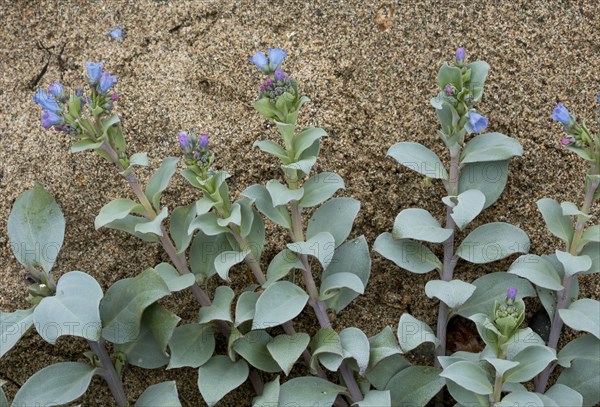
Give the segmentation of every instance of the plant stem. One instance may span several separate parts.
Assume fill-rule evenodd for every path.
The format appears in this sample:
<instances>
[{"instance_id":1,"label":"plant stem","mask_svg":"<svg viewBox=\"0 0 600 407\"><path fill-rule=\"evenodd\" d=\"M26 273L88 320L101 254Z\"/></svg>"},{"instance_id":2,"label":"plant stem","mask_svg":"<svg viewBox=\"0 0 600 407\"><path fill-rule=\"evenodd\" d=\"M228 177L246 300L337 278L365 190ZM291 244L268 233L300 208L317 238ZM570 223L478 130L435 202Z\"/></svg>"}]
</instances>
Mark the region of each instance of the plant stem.
<instances>
[{"instance_id":1,"label":"plant stem","mask_svg":"<svg viewBox=\"0 0 600 407\"><path fill-rule=\"evenodd\" d=\"M553 317L547 346L557 351L557 346L564 323L560 317L559 310L567 308L572 299L568 296L574 279L578 278L577 275L568 275L565 273L563 280L563 289L557 293L558 301ZM577 256L580 251L578 247L583 234L586 221L584 219L578 218L576 222L574 235L569 248L569 254ZM535 379L535 392L544 393L551 374L556 366L556 363L552 363L545 368ZM594 194L599 185L598 181L590 181L587 186L584 201L581 212L588 214L592 205ZM594 173L596 167L592 164L590 173Z\"/></svg>"},{"instance_id":2,"label":"plant stem","mask_svg":"<svg viewBox=\"0 0 600 407\"><path fill-rule=\"evenodd\" d=\"M252 272L257 282L262 286L267 280L261 268L259 263L255 258L251 251L244 260L245 262ZM240 246L243 251L248 247L247 241L240 234L235 227L230 227L230 231ZM287 335L293 336L297 334L293 325L292 321L288 321L282 324L282 327ZM312 357L307 348L303 352L303 358L307 366L310 366L310 362ZM317 365L317 375L322 378L326 379L326 373Z\"/></svg>"},{"instance_id":3,"label":"plant stem","mask_svg":"<svg viewBox=\"0 0 600 407\"><path fill-rule=\"evenodd\" d=\"M445 228L453 231L449 238L443 243L444 257L441 278L444 281L451 281L453 277L453 273L457 260L454 254L454 231L456 226L452 214L453 208L448 206L446 210L446 224ZM438 358L446 355L447 339L447 327L449 315L449 311L448 307L444 302L440 301L439 306L437 329L437 334L440 344L436 350L434 364L436 368L441 369L441 365ZM458 195L458 183L460 172L459 164L460 148L458 144L450 148L450 167L449 178L446 189L449 196L454 196Z\"/></svg>"},{"instance_id":4,"label":"plant stem","mask_svg":"<svg viewBox=\"0 0 600 407\"><path fill-rule=\"evenodd\" d=\"M322 328L326 328L331 327L331 322L327 313L325 303L319 300L319 292L312 274L311 267L306 254L300 254L299 257L304 267L302 271L307 289L310 297L309 304L313 309ZM340 372L349 391L351 401L355 403L363 400L363 396L351 370L344 360L340 366ZM301 211L296 201L292 201L290 207L292 218L292 235L295 242L304 240L304 236L302 224Z\"/></svg>"},{"instance_id":5,"label":"plant stem","mask_svg":"<svg viewBox=\"0 0 600 407\"><path fill-rule=\"evenodd\" d=\"M127 405L128 403L123 386L122 382L105 348L105 344L102 338L99 342L88 340L88 343L93 352L97 355L102 365L102 376L106 382L118 406L123 407Z\"/></svg>"}]
</instances>

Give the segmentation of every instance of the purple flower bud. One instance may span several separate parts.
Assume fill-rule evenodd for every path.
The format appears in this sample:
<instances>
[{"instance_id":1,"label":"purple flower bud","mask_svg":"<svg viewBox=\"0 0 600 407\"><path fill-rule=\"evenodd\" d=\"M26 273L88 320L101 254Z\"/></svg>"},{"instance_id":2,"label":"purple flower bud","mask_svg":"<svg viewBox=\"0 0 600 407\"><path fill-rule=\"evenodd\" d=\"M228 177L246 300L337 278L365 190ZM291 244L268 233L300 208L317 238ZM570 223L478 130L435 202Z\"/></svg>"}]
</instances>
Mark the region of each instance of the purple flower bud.
<instances>
[{"instance_id":1,"label":"purple flower bud","mask_svg":"<svg viewBox=\"0 0 600 407\"><path fill-rule=\"evenodd\" d=\"M115 93L116 94L111 94L110 96L110 100L114 102L118 100L119 96L119 95Z\"/></svg>"},{"instance_id":2,"label":"purple flower bud","mask_svg":"<svg viewBox=\"0 0 600 407\"><path fill-rule=\"evenodd\" d=\"M46 129L48 129L53 126L59 126L65 123L62 117L54 112L48 110L44 110L41 117L42 126Z\"/></svg>"},{"instance_id":3,"label":"purple flower bud","mask_svg":"<svg viewBox=\"0 0 600 407\"><path fill-rule=\"evenodd\" d=\"M54 97L58 99L63 99L65 95L64 94L64 88L61 83L55 82L49 86L48 93Z\"/></svg>"},{"instance_id":4,"label":"purple flower bud","mask_svg":"<svg viewBox=\"0 0 600 407\"><path fill-rule=\"evenodd\" d=\"M100 62L96 63L92 62L86 62L86 67L89 79L90 84L97 84L101 77L101 71L104 65L104 62Z\"/></svg>"},{"instance_id":5,"label":"purple flower bud","mask_svg":"<svg viewBox=\"0 0 600 407\"><path fill-rule=\"evenodd\" d=\"M201 154L197 151L195 152L194 152L193 156L195 159L199 159L200 155Z\"/></svg>"},{"instance_id":6,"label":"purple flower bud","mask_svg":"<svg viewBox=\"0 0 600 407\"><path fill-rule=\"evenodd\" d=\"M455 54L457 62L458 61L463 61L465 58L465 49L461 47L457 49Z\"/></svg>"},{"instance_id":7,"label":"purple flower bud","mask_svg":"<svg viewBox=\"0 0 600 407\"><path fill-rule=\"evenodd\" d=\"M486 129L488 124L488 118L479 114L476 112L472 111L469 115L469 123L473 131L479 133Z\"/></svg>"},{"instance_id":8,"label":"purple flower bud","mask_svg":"<svg viewBox=\"0 0 600 407\"><path fill-rule=\"evenodd\" d=\"M286 79L286 75L283 70L280 69L276 69L274 73L274 77L276 81L282 81Z\"/></svg>"},{"instance_id":9,"label":"purple flower bud","mask_svg":"<svg viewBox=\"0 0 600 407\"><path fill-rule=\"evenodd\" d=\"M264 72L268 71L268 67L269 63L267 58L265 54L264 53L259 51L250 59L257 67L260 70L264 73Z\"/></svg>"},{"instance_id":10,"label":"purple flower bud","mask_svg":"<svg viewBox=\"0 0 600 407\"><path fill-rule=\"evenodd\" d=\"M98 90L100 94L106 94L111 87L117 82L117 77L112 75L108 72L103 72L101 75Z\"/></svg>"},{"instance_id":11,"label":"purple flower bud","mask_svg":"<svg viewBox=\"0 0 600 407\"><path fill-rule=\"evenodd\" d=\"M56 113L62 110L61 109L55 98L51 96L46 93L40 88L36 93L33 98L34 103L40 105L42 109Z\"/></svg>"},{"instance_id":12,"label":"purple flower bud","mask_svg":"<svg viewBox=\"0 0 600 407\"><path fill-rule=\"evenodd\" d=\"M269 48L268 50L269 60L271 67L271 69L275 70L283 61L287 54L287 52L280 48Z\"/></svg>"},{"instance_id":13,"label":"purple flower bud","mask_svg":"<svg viewBox=\"0 0 600 407\"><path fill-rule=\"evenodd\" d=\"M554 109L552 113L552 119L560 122L565 125L567 125L571 122L572 118L568 110L563 104L564 103L558 103L558 104Z\"/></svg>"},{"instance_id":14,"label":"purple flower bud","mask_svg":"<svg viewBox=\"0 0 600 407\"><path fill-rule=\"evenodd\" d=\"M453 90L452 86L448 85L444 88L444 92L448 95L452 95L454 92L454 88Z\"/></svg>"},{"instance_id":15,"label":"purple flower bud","mask_svg":"<svg viewBox=\"0 0 600 407\"><path fill-rule=\"evenodd\" d=\"M515 300L518 292L517 288L510 287L512 288L508 288L507 293L507 299L511 300Z\"/></svg>"},{"instance_id":16,"label":"purple flower bud","mask_svg":"<svg viewBox=\"0 0 600 407\"><path fill-rule=\"evenodd\" d=\"M118 40L122 39L123 33L123 27L121 26L119 27L109 31L108 34L113 40Z\"/></svg>"},{"instance_id":17,"label":"purple flower bud","mask_svg":"<svg viewBox=\"0 0 600 407\"><path fill-rule=\"evenodd\" d=\"M267 78L264 83L265 87L265 88L269 88L273 86L274 84L273 80L271 78Z\"/></svg>"},{"instance_id":18,"label":"purple flower bud","mask_svg":"<svg viewBox=\"0 0 600 407\"><path fill-rule=\"evenodd\" d=\"M186 149L190 147L189 140L189 136L187 132L186 132L183 131L178 134L179 143L181 147L181 148Z\"/></svg>"},{"instance_id":19,"label":"purple flower bud","mask_svg":"<svg viewBox=\"0 0 600 407\"><path fill-rule=\"evenodd\" d=\"M567 137L564 137L563 139L562 137L561 144L566 146L567 145L571 144L571 139Z\"/></svg>"},{"instance_id":20,"label":"purple flower bud","mask_svg":"<svg viewBox=\"0 0 600 407\"><path fill-rule=\"evenodd\" d=\"M209 142L209 136L206 134L201 134L198 141L198 146L201 148L205 148L208 146Z\"/></svg>"}]
</instances>

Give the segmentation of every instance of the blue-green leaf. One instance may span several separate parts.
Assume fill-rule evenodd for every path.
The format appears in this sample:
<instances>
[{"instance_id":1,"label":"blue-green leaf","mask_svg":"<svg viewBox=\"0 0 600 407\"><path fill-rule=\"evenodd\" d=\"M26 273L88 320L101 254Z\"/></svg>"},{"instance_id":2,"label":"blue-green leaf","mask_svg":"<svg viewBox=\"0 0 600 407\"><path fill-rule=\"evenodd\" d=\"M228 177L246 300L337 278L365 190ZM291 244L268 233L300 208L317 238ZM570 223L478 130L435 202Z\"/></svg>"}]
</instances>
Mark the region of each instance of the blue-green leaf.
<instances>
[{"instance_id":1,"label":"blue-green leaf","mask_svg":"<svg viewBox=\"0 0 600 407\"><path fill-rule=\"evenodd\" d=\"M552 263L542 257L531 254L527 254L519 257L509 268L508 273L514 274L527 279L536 285L550 290L559 291L563 289L559 275Z\"/></svg>"},{"instance_id":2,"label":"blue-green leaf","mask_svg":"<svg viewBox=\"0 0 600 407\"><path fill-rule=\"evenodd\" d=\"M506 185L508 174L508 168L510 160L502 160L500 161L477 162L475 163L465 164L461 170L459 178L458 189L459 193L474 189L481 191L485 195L486 199L484 209L492 205L501 195Z\"/></svg>"},{"instance_id":3,"label":"blue-green leaf","mask_svg":"<svg viewBox=\"0 0 600 407\"><path fill-rule=\"evenodd\" d=\"M48 366L37 372L27 380L27 381L18 391L13 401L12 406L60 405L69 403L77 399L84 394L88 387L94 374L97 372L95 368L87 364L74 362L64 362Z\"/></svg>"},{"instance_id":4,"label":"blue-green leaf","mask_svg":"<svg viewBox=\"0 0 600 407\"><path fill-rule=\"evenodd\" d=\"M162 193L167 187L170 180L177 170L177 164L180 158L174 157L166 157L148 182L145 192L146 196L156 210L160 210L160 198Z\"/></svg>"},{"instance_id":5,"label":"blue-green leaf","mask_svg":"<svg viewBox=\"0 0 600 407\"><path fill-rule=\"evenodd\" d=\"M287 376L290 372L297 360L307 347L310 341L310 336L305 333L297 333L293 335L279 335L271 342L266 345L270 354Z\"/></svg>"},{"instance_id":6,"label":"blue-green leaf","mask_svg":"<svg viewBox=\"0 0 600 407\"><path fill-rule=\"evenodd\" d=\"M227 356L221 355L215 355L205 364L199 368L198 377L198 387L205 402L210 406L214 405L228 393L243 384L247 379L249 372L248 366L244 360L239 360L233 363Z\"/></svg>"},{"instance_id":7,"label":"blue-green leaf","mask_svg":"<svg viewBox=\"0 0 600 407\"><path fill-rule=\"evenodd\" d=\"M315 377L299 377L288 381L280 386L279 406L292 406L296 405L305 406L323 406L325 407L332 406L338 394L343 393L347 393L347 389L343 387L330 382L330 381Z\"/></svg>"},{"instance_id":8,"label":"blue-green leaf","mask_svg":"<svg viewBox=\"0 0 600 407\"><path fill-rule=\"evenodd\" d=\"M464 164L479 162L500 161L509 159L514 156L521 156L523 152L522 146L514 139L500 133L487 133L476 136L467 142L462 152L460 162Z\"/></svg>"},{"instance_id":9,"label":"blue-green leaf","mask_svg":"<svg viewBox=\"0 0 600 407\"><path fill-rule=\"evenodd\" d=\"M291 282L283 281L279 281L267 287L261 295L256 303L255 314L252 325L252 329L264 329L279 325L292 319L302 312L308 300L309 296L299 287Z\"/></svg>"},{"instance_id":10,"label":"blue-green leaf","mask_svg":"<svg viewBox=\"0 0 600 407\"><path fill-rule=\"evenodd\" d=\"M421 321L406 313L401 316L399 323L397 333L401 349L405 352L409 352L425 342L433 343L436 348L440 344L439 340L428 325Z\"/></svg>"},{"instance_id":11,"label":"blue-green leaf","mask_svg":"<svg viewBox=\"0 0 600 407\"><path fill-rule=\"evenodd\" d=\"M92 341L98 341L101 335L102 325L100 318L99 305L103 296L103 292L98 282L88 274L78 271L73 271L62 275L58 282L55 295L43 298L34 311L34 322L40 336L49 343L55 344L57 338L63 335L71 335L85 338Z\"/></svg>"},{"instance_id":12,"label":"blue-green leaf","mask_svg":"<svg viewBox=\"0 0 600 407\"><path fill-rule=\"evenodd\" d=\"M6 354L31 327L33 324L33 315L34 309L28 309L26 310L20 310L10 313L0 312L0 342L2 345L0 348L0 358Z\"/></svg>"},{"instance_id":13,"label":"blue-green leaf","mask_svg":"<svg viewBox=\"0 0 600 407\"><path fill-rule=\"evenodd\" d=\"M559 309L559 314L564 323L573 329L590 333L600 340L600 302L592 299L583 298L574 302L566 309Z\"/></svg>"},{"instance_id":14,"label":"blue-green leaf","mask_svg":"<svg viewBox=\"0 0 600 407\"><path fill-rule=\"evenodd\" d=\"M399 163L430 178L441 179L448 180L448 174L441 161L435 153L426 147L418 143L412 142L402 142L393 145L386 154L393 158Z\"/></svg>"},{"instance_id":15,"label":"blue-green leaf","mask_svg":"<svg viewBox=\"0 0 600 407\"><path fill-rule=\"evenodd\" d=\"M434 243L440 243L445 241L453 234L453 230L442 228L437 220L426 210L418 208L410 208L401 211L397 216L394 223L392 235L394 239L408 239L421 240Z\"/></svg>"},{"instance_id":16,"label":"blue-green leaf","mask_svg":"<svg viewBox=\"0 0 600 407\"><path fill-rule=\"evenodd\" d=\"M181 407L181 403L179 399L178 393L175 381L169 381L149 386L140 396L134 406L135 407Z\"/></svg>"},{"instance_id":17,"label":"blue-green leaf","mask_svg":"<svg viewBox=\"0 0 600 407\"><path fill-rule=\"evenodd\" d=\"M386 232L380 235L376 240L373 249L384 257L392 261L398 266L414 273L423 274L433 270L442 268L442 264L438 258L434 255L432 251L420 243L407 239L397 240L393 238L391 233Z\"/></svg>"},{"instance_id":18,"label":"blue-green leaf","mask_svg":"<svg viewBox=\"0 0 600 407\"><path fill-rule=\"evenodd\" d=\"M216 288L214 298L212 305L201 307L199 313L199 323L202 324L216 320L220 320L229 322L233 322L231 316L231 304L235 294L231 288L227 286L220 286Z\"/></svg>"},{"instance_id":19,"label":"blue-green leaf","mask_svg":"<svg viewBox=\"0 0 600 407\"><path fill-rule=\"evenodd\" d=\"M456 252L456 255L472 263L479 264L487 263L505 258L515 253L526 253L529 251L530 241L527 235L519 228L508 223L500 222L495 222L482 225L471 232L462 242Z\"/></svg>"},{"instance_id":20,"label":"blue-green leaf","mask_svg":"<svg viewBox=\"0 0 600 407\"><path fill-rule=\"evenodd\" d=\"M8 219L7 228L11 248L17 260L28 270L32 270L41 267L44 271L49 272L54 264L64 240L65 220L60 208L54 199L40 184L36 183L32 189L24 192L16 199Z\"/></svg>"},{"instance_id":21,"label":"blue-green leaf","mask_svg":"<svg viewBox=\"0 0 600 407\"><path fill-rule=\"evenodd\" d=\"M537 201L537 206L543 217L547 227L551 233L563 240L569 246L573 238L573 224L571 220L568 216L563 215L563 210L557 201L549 198L544 198Z\"/></svg>"},{"instance_id":22,"label":"blue-green leaf","mask_svg":"<svg viewBox=\"0 0 600 407\"><path fill-rule=\"evenodd\" d=\"M328 232L334 237L336 248L344 242L351 232L354 221L360 209L360 202L351 198L334 198L319 207L308 221L307 232L307 240L322 232Z\"/></svg>"},{"instance_id":23,"label":"blue-green leaf","mask_svg":"<svg viewBox=\"0 0 600 407\"><path fill-rule=\"evenodd\" d=\"M343 179L337 174L329 172L322 172L311 177L303 184L304 194L298 204L300 208L312 207L317 205L332 197L338 189L344 189L345 187Z\"/></svg>"},{"instance_id":24,"label":"blue-green leaf","mask_svg":"<svg viewBox=\"0 0 600 407\"><path fill-rule=\"evenodd\" d=\"M484 395L492 394L493 390L493 386L489 381L486 373L478 364L467 361L458 361L444 369L440 376L451 380L462 387L477 394Z\"/></svg>"},{"instance_id":25,"label":"blue-green leaf","mask_svg":"<svg viewBox=\"0 0 600 407\"><path fill-rule=\"evenodd\" d=\"M175 328L181 319L178 316L167 310L157 303L154 303L144 311L138 335L130 342L124 344L116 345L117 351L127 355L127 361L132 365L148 369L153 369L161 367L167 364L169 360L166 350L167 345L171 338Z\"/></svg>"},{"instance_id":26,"label":"blue-green leaf","mask_svg":"<svg viewBox=\"0 0 600 407\"><path fill-rule=\"evenodd\" d=\"M295 242L286 245L288 249L296 253L313 256L318 259L324 269L326 269L331 262L335 249L335 238L328 232L321 232L303 242Z\"/></svg>"},{"instance_id":27,"label":"blue-green leaf","mask_svg":"<svg viewBox=\"0 0 600 407\"><path fill-rule=\"evenodd\" d=\"M215 349L215 341L213 327L209 324L199 324L193 323L176 327L169 341L168 345L171 352L171 355L167 369L186 367L186 366L196 368L200 367L210 359Z\"/></svg>"},{"instance_id":28,"label":"blue-green leaf","mask_svg":"<svg viewBox=\"0 0 600 407\"><path fill-rule=\"evenodd\" d=\"M188 231L190 226L196 215L196 204L192 202L192 204L175 208L171 215L169 226L169 233L177 249L177 253L181 253L185 252L191 242L192 236Z\"/></svg>"},{"instance_id":29,"label":"blue-green leaf","mask_svg":"<svg viewBox=\"0 0 600 407\"><path fill-rule=\"evenodd\" d=\"M129 278L118 281L109 288L100 304L100 313L103 325L102 336L109 341L118 344L130 342L138 336L143 312L146 308L159 299L170 294L170 290L158 273L153 269L148 269L134 278Z\"/></svg>"},{"instance_id":30,"label":"blue-green leaf","mask_svg":"<svg viewBox=\"0 0 600 407\"><path fill-rule=\"evenodd\" d=\"M328 308L333 309L338 313L354 300L366 287L370 276L371 260L368 245L364 236L360 236L343 244L335 250L331 263L324 271L321 277L322 279L321 290L323 293L325 281L328 279L330 284L336 280L329 280L337 274L350 274L359 278L350 277L353 281L348 283L353 286L340 287L334 295L326 300L326 304ZM359 281L363 289L359 289Z\"/></svg>"}]
</instances>

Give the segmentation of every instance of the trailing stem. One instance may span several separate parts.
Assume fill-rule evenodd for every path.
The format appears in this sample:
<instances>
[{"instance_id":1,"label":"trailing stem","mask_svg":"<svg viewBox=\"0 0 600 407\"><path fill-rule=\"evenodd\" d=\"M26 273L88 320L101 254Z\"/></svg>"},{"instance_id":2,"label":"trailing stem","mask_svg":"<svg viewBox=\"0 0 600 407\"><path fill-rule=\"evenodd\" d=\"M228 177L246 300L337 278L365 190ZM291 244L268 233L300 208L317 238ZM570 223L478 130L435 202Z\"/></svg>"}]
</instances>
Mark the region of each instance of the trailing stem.
<instances>
[{"instance_id":1,"label":"trailing stem","mask_svg":"<svg viewBox=\"0 0 600 407\"><path fill-rule=\"evenodd\" d=\"M555 312L553 317L547 346L556 350L562 329L564 324L559 314L559 310L567 308L571 300L569 293L574 279L576 279L578 275L568 275L565 273L563 280L563 289L557 293L558 300ZM576 256L581 252L578 247L581 239L584 232L585 220L578 218L575 225L574 235L569 248L569 254ZM556 363L551 363L535 378L535 392L544 393L550 376L556 366ZM588 214L592 205L595 191L599 186L599 181L591 180L587 186L584 201L581 212ZM596 168L593 164L590 173L593 173Z\"/></svg>"},{"instance_id":2,"label":"trailing stem","mask_svg":"<svg viewBox=\"0 0 600 407\"><path fill-rule=\"evenodd\" d=\"M453 277L453 273L457 260L454 254L454 230L456 226L454 220L451 215L452 213L452 208L448 206L446 210L446 228L453 231L449 238L443 243L444 254L443 265L441 272L441 279L444 281L451 281ZM447 327L449 315L449 311L448 306L440 300L437 327L437 334L440 344L436 350L434 364L436 368L441 369L441 365L438 358L446 355L446 347ZM458 181L460 173L459 163L460 147L456 144L450 148L450 166L449 179L446 188L449 196L456 196L458 193Z\"/></svg>"},{"instance_id":3,"label":"trailing stem","mask_svg":"<svg viewBox=\"0 0 600 407\"><path fill-rule=\"evenodd\" d=\"M105 344L102 338L99 342L88 340L88 343L93 352L96 354L100 361L102 366L102 370L101 375L106 382L116 402L119 407L125 407L128 403L123 386L122 382L105 348Z\"/></svg>"}]
</instances>

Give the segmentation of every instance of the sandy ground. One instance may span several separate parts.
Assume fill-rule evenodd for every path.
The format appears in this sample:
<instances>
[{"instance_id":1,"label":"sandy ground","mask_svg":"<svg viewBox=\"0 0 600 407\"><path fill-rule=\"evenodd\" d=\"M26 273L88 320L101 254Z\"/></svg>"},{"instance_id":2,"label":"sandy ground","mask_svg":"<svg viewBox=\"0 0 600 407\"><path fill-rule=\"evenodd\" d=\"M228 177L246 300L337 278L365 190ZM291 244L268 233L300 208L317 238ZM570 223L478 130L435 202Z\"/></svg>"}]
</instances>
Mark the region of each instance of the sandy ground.
<instances>
[{"instance_id":1,"label":"sandy ground","mask_svg":"<svg viewBox=\"0 0 600 407\"><path fill-rule=\"evenodd\" d=\"M106 162L91 154L71 154L67 137L41 129L38 110L32 103L36 80L41 87L59 79L70 89L82 85L86 60L104 60L108 69L118 76L118 111L122 114L131 152L146 151L155 167L163 156L179 154L175 136L180 129L194 129L210 133L219 164L233 174L231 189L236 194L245 187L280 175L276 163L251 147L254 139L275 137L275 132L251 107L260 78L247 58L256 51L279 45L290 52L284 68L300 82L301 90L313 100L302 116L302 123L324 127L330 135L323 143L318 169L338 172L347 181L345 194L363 202L353 235L365 234L371 244L380 232L390 230L396 214L404 207L422 206L442 219L442 185L425 186L417 174L401 168L384 153L396 141L418 141L443 154L442 144L436 137L437 121L428 101L436 92L435 75L440 64L451 57L456 46L465 46L471 60L484 59L492 66L480 110L490 118L490 130L507 134L521 141L526 154L512 163L508 185L502 198L476 222L511 221L530 235L534 254L553 252L558 243L546 231L534 202L544 196L581 203L584 164L560 146L561 128L548 118L557 101L565 101L570 109L593 124L598 107L595 96L600 90L600 6L597 1L356 1L146 1L3 1L0 10L0 261L0 309L7 311L25 307L22 269L10 253L5 226L13 200L37 180L43 183L59 202L67 220L67 237L54 271L58 274L78 268L96 277L105 289L115 280L131 276L167 258L161 250L119 232L93 230L93 218L108 200L131 195L126 185ZM433 325L437 303L422 295L424 284L435 275L417 276L400 270L374 253L372 275L367 293L336 319L336 328L355 325L372 335L387 325L395 326L405 310ZM67 339L52 347L32 333L0 361L0 378L10 380L5 387L10 397L37 369L60 361L83 360L84 342ZM184 406L201 405L194 369L144 371L133 367L126 372L125 385L132 402L149 385L176 378ZM163 201L170 206L191 202L197 195L176 176ZM189 294L178 294L166 303L188 322L197 317L197 306ZM459 264L458 277L471 280L487 272L505 270L510 261L475 267ZM112 405L107 388L96 378L82 405ZM222 405L249 405L253 393L247 383L225 400ZM597 277L582 280L581 295L598 298L600 285ZM115 43L106 32L121 22L124 26L125 40ZM275 234L268 242L266 258L281 249L283 236ZM313 323L310 314L301 321Z\"/></svg>"}]
</instances>

